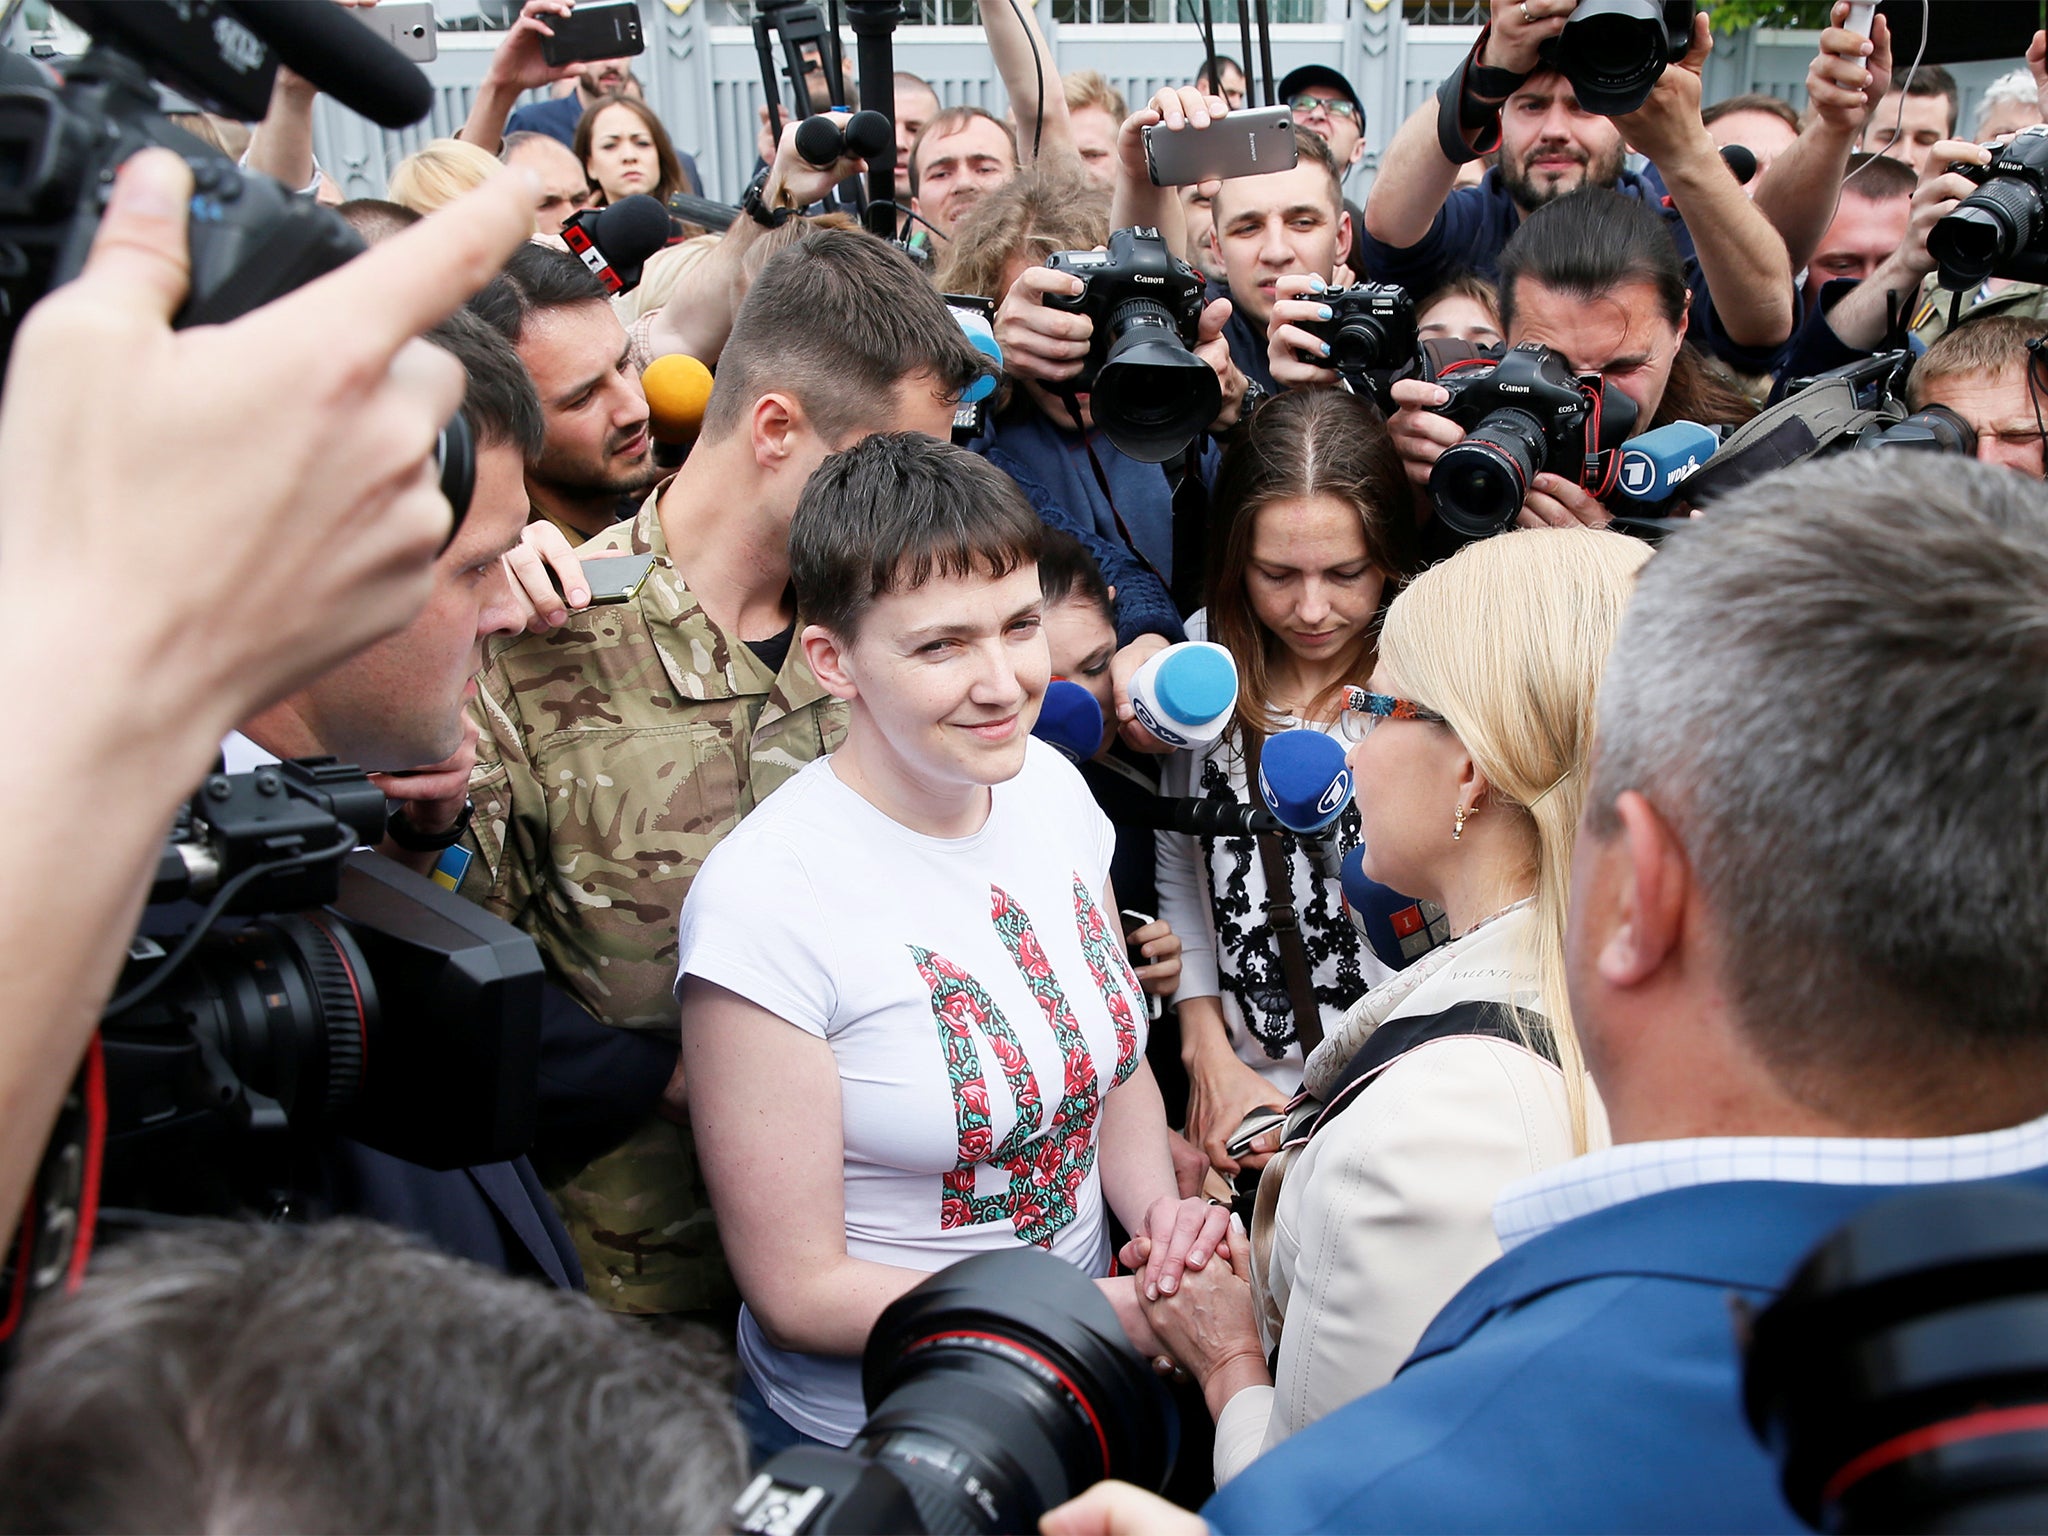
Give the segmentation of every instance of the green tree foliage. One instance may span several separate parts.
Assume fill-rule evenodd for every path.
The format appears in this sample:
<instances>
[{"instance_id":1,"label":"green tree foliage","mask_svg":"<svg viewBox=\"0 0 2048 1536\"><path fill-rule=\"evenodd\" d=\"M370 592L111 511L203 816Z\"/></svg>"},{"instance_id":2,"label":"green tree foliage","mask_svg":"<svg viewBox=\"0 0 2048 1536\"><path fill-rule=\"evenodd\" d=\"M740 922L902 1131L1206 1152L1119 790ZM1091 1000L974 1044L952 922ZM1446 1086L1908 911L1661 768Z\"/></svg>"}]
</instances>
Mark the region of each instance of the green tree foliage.
<instances>
[{"instance_id":1,"label":"green tree foliage","mask_svg":"<svg viewBox=\"0 0 2048 1536\"><path fill-rule=\"evenodd\" d=\"M1723 34L1739 32L1755 26L1795 28L1819 28L1828 26L1832 0L1702 0L1715 30Z\"/></svg>"}]
</instances>

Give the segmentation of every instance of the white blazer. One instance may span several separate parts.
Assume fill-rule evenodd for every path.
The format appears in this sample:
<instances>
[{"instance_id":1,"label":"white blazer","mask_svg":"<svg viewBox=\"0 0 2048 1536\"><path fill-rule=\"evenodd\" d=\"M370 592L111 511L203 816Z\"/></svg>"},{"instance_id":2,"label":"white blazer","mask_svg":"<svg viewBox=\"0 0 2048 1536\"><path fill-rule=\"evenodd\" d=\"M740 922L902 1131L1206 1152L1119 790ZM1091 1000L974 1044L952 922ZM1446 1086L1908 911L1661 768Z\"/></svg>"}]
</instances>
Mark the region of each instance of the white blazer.
<instances>
[{"instance_id":1,"label":"white blazer","mask_svg":"<svg viewBox=\"0 0 2048 1536\"><path fill-rule=\"evenodd\" d=\"M1280 1187L1264 1284L1283 1317L1274 1386L1243 1389L1229 1400L1218 1420L1213 1466L1219 1485L1300 1428L1390 1380L1442 1306L1501 1252L1492 1223L1493 1200L1505 1185L1574 1157L1563 1074L1550 1061L1509 1039L1466 1034L1428 1042L1397 1057L1292 1158ZM1303 1089L1321 1098L1380 1022L1433 1015L1470 1001L1512 1001L1539 1014L1532 908L1523 905L1425 957L1362 999L1307 1063ZM1588 1082L1586 1089L1589 1151L1610 1143L1605 1113Z\"/></svg>"}]
</instances>

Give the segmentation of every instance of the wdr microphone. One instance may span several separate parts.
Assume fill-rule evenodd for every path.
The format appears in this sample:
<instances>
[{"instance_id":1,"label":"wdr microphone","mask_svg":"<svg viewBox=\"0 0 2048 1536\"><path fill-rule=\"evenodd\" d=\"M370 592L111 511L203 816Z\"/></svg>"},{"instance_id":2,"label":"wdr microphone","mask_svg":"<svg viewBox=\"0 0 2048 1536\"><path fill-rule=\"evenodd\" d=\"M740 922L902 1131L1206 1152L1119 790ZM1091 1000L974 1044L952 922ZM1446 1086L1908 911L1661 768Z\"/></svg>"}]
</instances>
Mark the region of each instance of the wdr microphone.
<instances>
[{"instance_id":1,"label":"wdr microphone","mask_svg":"<svg viewBox=\"0 0 2048 1536\"><path fill-rule=\"evenodd\" d=\"M644 262L666 246L674 229L669 214L657 198L637 193L601 209L585 210L572 217L561 230L562 238L612 295L622 294L640 283Z\"/></svg>"},{"instance_id":2,"label":"wdr microphone","mask_svg":"<svg viewBox=\"0 0 2048 1536\"><path fill-rule=\"evenodd\" d=\"M1192 641L1169 646L1146 661L1133 676L1129 690L1138 722L1156 738L1174 748L1211 742L1221 735L1237 702L1238 678L1234 660L1225 647L1210 642Z\"/></svg>"},{"instance_id":3,"label":"wdr microphone","mask_svg":"<svg viewBox=\"0 0 2048 1536\"><path fill-rule=\"evenodd\" d=\"M1354 924L1376 956L1392 969L1399 970L1450 939L1449 919L1439 906L1397 892L1367 876L1362 869L1363 848L1354 848L1342 857L1340 881L1346 907Z\"/></svg>"},{"instance_id":4,"label":"wdr microphone","mask_svg":"<svg viewBox=\"0 0 2048 1536\"><path fill-rule=\"evenodd\" d=\"M1352 796L1353 780L1341 743L1317 730L1297 728L1273 734L1262 747L1258 789L1263 801L1283 827L1298 838L1327 879L1341 879L1340 857L1335 836L1338 820Z\"/></svg>"},{"instance_id":5,"label":"wdr microphone","mask_svg":"<svg viewBox=\"0 0 2048 1536\"><path fill-rule=\"evenodd\" d=\"M1624 442L1616 489L1626 499L1641 502L1663 501L1711 459L1721 444L1712 429L1691 421L1676 421Z\"/></svg>"},{"instance_id":6,"label":"wdr microphone","mask_svg":"<svg viewBox=\"0 0 2048 1536\"><path fill-rule=\"evenodd\" d=\"M993 395L1000 381L1003 364L1003 356L988 319L975 309L949 304L949 310L971 344L993 362L994 372L974 381L960 396L960 403L964 406L977 404Z\"/></svg>"},{"instance_id":7,"label":"wdr microphone","mask_svg":"<svg viewBox=\"0 0 2048 1536\"><path fill-rule=\"evenodd\" d=\"M1030 733L1054 748L1071 762L1078 764L1092 758L1103 744L1104 718L1098 701L1083 686L1066 679L1053 679L1042 699L1038 718Z\"/></svg>"}]
</instances>

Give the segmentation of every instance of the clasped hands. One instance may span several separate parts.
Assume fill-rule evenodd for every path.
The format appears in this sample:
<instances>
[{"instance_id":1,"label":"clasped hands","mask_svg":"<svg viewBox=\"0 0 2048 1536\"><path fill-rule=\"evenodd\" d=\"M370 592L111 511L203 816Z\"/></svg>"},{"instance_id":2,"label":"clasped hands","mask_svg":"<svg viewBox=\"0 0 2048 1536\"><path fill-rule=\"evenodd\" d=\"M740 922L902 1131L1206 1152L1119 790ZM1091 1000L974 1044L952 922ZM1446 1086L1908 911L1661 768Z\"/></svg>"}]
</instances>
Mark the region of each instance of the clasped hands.
<instances>
[{"instance_id":1,"label":"clasped hands","mask_svg":"<svg viewBox=\"0 0 2048 1536\"><path fill-rule=\"evenodd\" d=\"M1225 1222L1223 1208L1188 1199L1176 1203L1161 1200L1148 1212L1147 1231L1131 1238L1118 1257L1131 1274L1133 1305L1148 1337L1132 1336L1161 1373L1183 1370L1200 1382L1213 1414L1243 1387L1270 1383L1252 1295L1250 1242L1241 1222L1233 1214ZM1162 1211L1174 1219L1169 1238L1155 1239Z\"/></svg>"}]
</instances>

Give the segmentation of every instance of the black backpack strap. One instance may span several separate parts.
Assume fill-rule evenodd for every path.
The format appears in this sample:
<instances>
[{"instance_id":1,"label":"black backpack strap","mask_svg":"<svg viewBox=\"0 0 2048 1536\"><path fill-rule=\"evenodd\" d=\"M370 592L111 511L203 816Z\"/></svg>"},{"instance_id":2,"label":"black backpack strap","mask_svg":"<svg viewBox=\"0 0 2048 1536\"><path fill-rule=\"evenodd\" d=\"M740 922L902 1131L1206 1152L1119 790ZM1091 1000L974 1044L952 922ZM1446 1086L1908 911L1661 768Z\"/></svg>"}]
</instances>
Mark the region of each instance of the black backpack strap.
<instances>
[{"instance_id":1,"label":"black backpack strap","mask_svg":"<svg viewBox=\"0 0 2048 1536\"><path fill-rule=\"evenodd\" d=\"M1436 1040L1465 1035L1503 1038L1533 1050L1554 1066L1560 1062L1552 1031L1544 1018L1525 1011L1518 1017L1506 1004L1494 1001L1463 1002L1437 1013L1390 1020L1375 1029L1330 1087L1322 1108L1306 1135L1311 1138L1344 1109L1381 1070L1411 1051Z\"/></svg>"}]
</instances>

